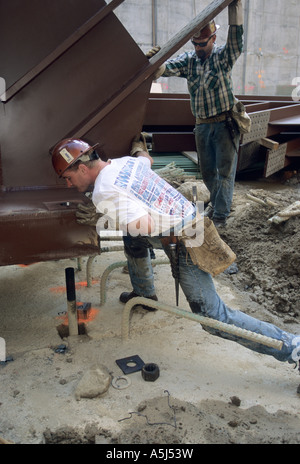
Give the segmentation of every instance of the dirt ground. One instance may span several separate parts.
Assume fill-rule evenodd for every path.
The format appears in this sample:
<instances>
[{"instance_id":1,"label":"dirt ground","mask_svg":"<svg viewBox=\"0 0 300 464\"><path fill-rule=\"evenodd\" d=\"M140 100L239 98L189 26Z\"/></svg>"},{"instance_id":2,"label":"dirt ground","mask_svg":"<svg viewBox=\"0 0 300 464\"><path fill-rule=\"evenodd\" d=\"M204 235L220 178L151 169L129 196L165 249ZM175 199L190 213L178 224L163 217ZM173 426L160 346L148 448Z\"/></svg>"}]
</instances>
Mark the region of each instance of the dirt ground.
<instances>
[{"instance_id":1,"label":"dirt ground","mask_svg":"<svg viewBox=\"0 0 300 464\"><path fill-rule=\"evenodd\" d=\"M122 251L101 253L92 263L92 285L86 285L86 258L82 261L81 270L77 269L77 259L35 263L26 267L19 265L0 268L0 336L5 340L7 361L0 365L1 388L0 403L0 438L19 444L78 443L122 444L300 444L300 419L299 372L294 366L251 351L235 343L210 335L197 323L162 311L148 312L138 307L131 314L129 339L122 338L122 305L118 300L120 292L131 289L128 275L123 270L124 255ZM235 273L224 273L214 278L217 291L229 306L273 323L295 334L300 334L299 274L300 270L300 217L293 217L281 225L274 225L267 220L284 207L300 199L300 185L297 179L292 183L268 182L237 182L234 197L233 210L223 237L237 254ZM67 306L65 287L65 271L67 267L75 267L77 303L91 303L91 309L85 314L80 311L83 334L76 336L64 336ZM158 300L175 306L175 292L169 264L159 264L154 267ZM155 363L159 368L159 378L154 381L144 381L140 370L125 375L115 360L137 356L145 363ZM99 372L100 368L109 375L107 390L101 394L96 389L80 395L77 391L83 380L94 379L90 371ZM104 271L115 262L120 263L108 276L104 293L100 293L100 279ZM257 198L273 200L278 206L264 206L246 197L251 191ZM181 292L179 302L180 308L190 310ZM157 260L164 257L161 251L156 251Z\"/></svg>"}]
</instances>

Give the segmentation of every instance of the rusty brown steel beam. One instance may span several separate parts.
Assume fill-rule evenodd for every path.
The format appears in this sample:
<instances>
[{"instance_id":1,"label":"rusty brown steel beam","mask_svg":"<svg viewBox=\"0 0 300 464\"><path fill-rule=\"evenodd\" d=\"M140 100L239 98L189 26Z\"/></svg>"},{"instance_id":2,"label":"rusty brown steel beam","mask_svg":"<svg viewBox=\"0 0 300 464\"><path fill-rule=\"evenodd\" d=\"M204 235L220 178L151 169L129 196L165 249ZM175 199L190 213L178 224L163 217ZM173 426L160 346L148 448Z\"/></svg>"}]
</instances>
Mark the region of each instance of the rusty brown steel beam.
<instances>
[{"instance_id":1,"label":"rusty brown steel beam","mask_svg":"<svg viewBox=\"0 0 300 464\"><path fill-rule=\"evenodd\" d=\"M52 143L59 139L95 107L97 98L103 101L140 69L148 60L111 10L118 4L116 0L106 9L104 0L44 0L10 1L0 0L3 23L0 33L1 40L0 59L3 64L3 76L11 88L16 83L15 92L6 102L0 104L0 172L1 176L0 199L0 265L27 264L38 261L95 255L100 251L99 240L95 227L80 225L76 222L76 206L86 198L72 189L66 189L62 182L57 179L51 165L49 150ZM116 128L122 140L129 140L142 120L141 110L147 103L148 92L144 88L135 92L130 101L118 107L110 126ZM121 40L126 50L121 59L121 64L127 63L120 71L120 57L115 53L119 46L116 40ZM89 19L95 16L102 6L102 21L95 21L93 28ZM110 132L105 126L103 141L107 141ZM20 78L27 75L26 85L20 86ZM110 140L119 141L114 133ZM98 141L98 133L94 139Z\"/></svg>"},{"instance_id":2,"label":"rusty brown steel beam","mask_svg":"<svg viewBox=\"0 0 300 464\"><path fill-rule=\"evenodd\" d=\"M110 13L121 4L125 0L112 0L109 4L100 9L96 14L87 21L70 36L65 40L53 51L41 61L32 69L10 87L6 90L4 94L0 96L0 100L3 102L7 102L11 98L31 81L42 72L56 60L101 21Z\"/></svg>"},{"instance_id":3,"label":"rusty brown steel beam","mask_svg":"<svg viewBox=\"0 0 300 464\"><path fill-rule=\"evenodd\" d=\"M164 132L160 133L152 133L152 152L172 152L193 151L197 150L196 149L194 132L170 132L172 133Z\"/></svg>"},{"instance_id":4,"label":"rusty brown steel beam","mask_svg":"<svg viewBox=\"0 0 300 464\"><path fill-rule=\"evenodd\" d=\"M280 108L275 108L270 110L270 119L268 129L268 136L272 136L286 131L291 132L291 131L300 130L300 103L288 107Z\"/></svg>"},{"instance_id":5,"label":"rusty brown steel beam","mask_svg":"<svg viewBox=\"0 0 300 464\"><path fill-rule=\"evenodd\" d=\"M43 23L24 9L23 16L14 17L11 5L17 6L18 0L8 2L0 0L9 13L2 29L18 48L5 46L0 55L2 62L11 60L12 50L17 52L12 69L7 72L10 83L5 103L0 107L1 159L1 177L0 240L1 244L0 265L32 262L36 260L53 259L94 254L98 251L96 231L90 236L90 228L76 224L75 208L59 209L56 200L61 204L72 193L64 189L51 170L51 161L48 151L51 146L66 135L82 136L92 141L100 141L108 155L121 156L126 153L133 136L143 127L152 77L159 66L189 40L193 33L212 19L230 4L232 0L215 0L164 46L152 59L148 60L111 11L122 1L114 0L107 6L103 0L76 1L77 9L72 9L72 23L67 32L57 25L53 14L53 33L45 35L43 41L37 43L33 32L35 25L41 35L48 25L48 13L59 12L60 26L62 9L65 17L75 0L69 1L29 0L33 10L43 14ZM166 97L165 102L172 109L179 99L184 112L171 110L162 116L170 126L176 113L183 125L194 126L194 121L190 111L189 100L179 96L170 103ZM116 55L120 39L125 50L121 57ZM26 56L22 62L23 43L22 38L26 37ZM20 20L21 33L13 26L15 20ZM59 32L66 32L59 36L60 43L56 37Z\"/></svg>"},{"instance_id":6,"label":"rusty brown steel beam","mask_svg":"<svg viewBox=\"0 0 300 464\"><path fill-rule=\"evenodd\" d=\"M300 113L300 104L286 98L268 97L245 96L241 95L239 99L246 105L246 109L252 118L252 132L242 137L240 146L237 172L246 169L254 163L266 160L265 175L269 175L272 170L288 165L287 158L291 152L290 158L299 156L299 140L297 132L293 137L293 132L300 131L298 124ZM174 95L170 94L150 94L145 121L145 129L153 132L154 150L163 152L176 151L176 145L179 151L195 151L190 149L191 139L187 139L195 122L190 109L189 94ZM260 143L262 137L266 137L272 134L282 144L284 140L278 139L282 132L286 130L288 139L286 150L280 146L280 152L275 154L275 150L267 151ZM179 127L186 132L178 133Z\"/></svg>"},{"instance_id":7,"label":"rusty brown steel beam","mask_svg":"<svg viewBox=\"0 0 300 464\"><path fill-rule=\"evenodd\" d=\"M67 135L77 137L81 137L88 132L113 110L127 97L146 81L150 79L159 66L175 53L179 48L185 44L194 33L217 15L230 4L234 0L215 0L199 14L184 28L170 40L161 49L153 58L149 60L145 68L135 75L128 82L124 83L124 87L117 92L107 101L92 114L87 118L87 122L82 122Z\"/></svg>"},{"instance_id":8,"label":"rusty brown steel beam","mask_svg":"<svg viewBox=\"0 0 300 464\"><path fill-rule=\"evenodd\" d=\"M126 53L130 54L130 67L127 59L124 75L113 72L113 79L107 80L113 67L111 58L115 42L119 39L115 24L117 21L106 21L112 14L106 14L105 21L101 20L101 31L99 27L99 23L67 49L63 46L64 52L57 59L39 73L28 84L21 88L4 105L14 105L0 116L4 136L1 133L1 148L3 183L10 186L26 185L52 185L54 178L46 167L46 158L42 154L47 143L47 152L58 140L67 136L85 137L95 141L101 139L108 157L121 156L127 152L133 136L141 130L153 73L159 65L159 59L165 60L189 38L193 31L216 15L232 1L215 0L158 53L159 57L149 61L131 39L132 47L127 47ZM102 53L102 77L99 82L99 105L95 97L90 101L87 94L89 90L88 76L94 73L96 81L99 73L95 68L95 53ZM70 82L73 89L73 97L70 101L69 85L62 85L68 68L74 68L73 64L84 48L89 51L89 55L94 62L83 68L82 55ZM34 155L29 157L26 164L29 177L22 172L21 179L17 178L17 171L10 172L8 168L15 163L14 157L19 156L16 152L28 151L27 144ZM104 43L110 38L109 42L103 50L99 46L101 34L104 35ZM13 141L8 135L8 127L13 127L15 132ZM35 180L37 171L35 157L39 160L39 181ZM103 52L110 58L109 63L103 62ZM22 147L18 136L20 131L26 136L22 138ZM59 114L55 111L59 100ZM88 42L87 36L92 37Z\"/></svg>"},{"instance_id":9,"label":"rusty brown steel beam","mask_svg":"<svg viewBox=\"0 0 300 464\"><path fill-rule=\"evenodd\" d=\"M295 102L291 96L269 95L263 95L265 96L257 95L247 95L237 94L236 96L239 100L243 101L247 101L266 102L274 101L283 102L295 103Z\"/></svg>"},{"instance_id":10,"label":"rusty brown steel beam","mask_svg":"<svg viewBox=\"0 0 300 464\"><path fill-rule=\"evenodd\" d=\"M270 100L272 101L253 102L245 101L244 103L247 113L251 113L259 111L263 111L273 109L283 108L288 107L294 104L294 102L290 102L280 101Z\"/></svg>"},{"instance_id":11,"label":"rusty brown steel beam","mask_svg":"<svg viewBox=\"0 0 300 464\"><path fill-rule=\"evenodd\" d=\"M49 150L56 142L69 134L82 120L86 121L89 116L100 104L104 104L113 95L134 75L143 67L148 64L148 60L118 19L110 12L84 35L10 99L0 105L0 127L2 184L3 188L59 186L63 183L57 179L51 165ZM21 3L17 0L6 1L0 0L3 13L7 12L5 29L0 34L7 37L0 49L0 58L3 63L10 63L4 66L5 73L2 77L13 83L53 49L59 47L59 39L68 37L87 21L88 15L94 15L105 4L104 0L88 0L84 2L80 0L46 0L42 2L38 0L27 0L24 4L24 12L13 18L13 8ZM123 155L141 126L151 84L150 80L142 85L117 107L115 112L91 132L83 135L92 142L101 142L108 150L108 157L114 152L116 157ZM61 30L66 17L71 17L66 33ZM120 40L124 47L121 58L118 53ZM36 29L41 37L40 42L36 44ZM42 34L53 28L53 35ZM14 46L11 50L8 45L14 39ZM51 16L50 27L47 21L47 16ZM75 4L77 7L68 12Z\"/></svg>"},{"instance_id":12,"label":"rusty brown steel beam","mask_svg":"<svg viewBox=\"0 0 300 464\"><path fill-rule=\"evenodd\" d=\"M95 228L90 226L83 226L77 223L75 214L78 204L84 202L84 197L72 189L65 192L55 189L38 192L34 190L9 192L2 193L0 199L1 203L0 220L0 265L24 264L55 259L61 259L99 254L99 238Z\"/></svg>"},{"instance_id":13,"label":"rusty brown steel beam","mask_svg":"<svg viewBox=\"0 0 300 464\"><path fill-rule=\"evenodd\" d=\"M154 96L150 94L145 118L145 125L153 125L157 120L157 125L193 125L195 121L190 109L190 98L188 94L183 94L179 97L171 94L165 94L161 97L159 93ZM278 125L282 123L289 125L297 125L300 114L300 103L296 103L292 101L270 100L258 102L255 95L253 98L253 104L249 97L244 99L244 97L240 96L241 101L244 101L247 112L252 113L258 113L266 111L270 111L270 125Z\"/></svg>"},{"instance_id":14,"label":"rusty brown steel beam","mask_svg":"<svg viewBox=\"0 0 300 464\"><path fill-rule=\"evenodd\" d=\"M287 147L286 156L289 157L300 157L300 132L296 134L294 134L295 138L292 139L287 141Z\"/></svg>"},{"instance_id":15,"label":"rusty brown steel beam","mask_svg":"<svg viewBox=\"0 0 300 464\"><path fill-rule=\"evenodd\" d=\"M149 98L144 121L144 126L158 126L162 125L175 126L181 125L182 126L194 126L195 120L190 108L190 98L172 98L172 95L169 95L169 98Z\"/></svg>"},{"instance_id":16,"label":"rusty brown steel beam","mask_svg":"<svg viewBox=\"0 0 300 464\"><path fill-rule=\"evenodd\" d=\"M299 117L300 111L300 103L295 103L294 101L294 104L287 107L280 107L274 108L269 112L271 113L270 118L270 123L274 123L272 124L278 123L279 120L287 119L292 118Z\"/></svg>"}]
</instances>

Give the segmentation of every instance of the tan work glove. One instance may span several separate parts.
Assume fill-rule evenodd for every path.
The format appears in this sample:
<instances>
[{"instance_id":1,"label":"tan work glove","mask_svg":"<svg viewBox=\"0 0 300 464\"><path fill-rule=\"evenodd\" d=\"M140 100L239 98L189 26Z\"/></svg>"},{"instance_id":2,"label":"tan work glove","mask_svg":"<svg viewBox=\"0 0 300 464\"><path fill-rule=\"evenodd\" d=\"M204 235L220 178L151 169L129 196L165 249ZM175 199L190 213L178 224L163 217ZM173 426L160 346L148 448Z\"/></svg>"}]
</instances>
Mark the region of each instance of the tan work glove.
<instances>
[{"instance_id":1,"label":"tan work glove","mask_svg":"<svg viewBox=\"0 0 300 464\"><path fill-rule=\"evenodd\" d=\"M242 1L240 0L234 0L228 7L228 24L231 25L242 25L243 23L243 8Z\"/></svg>"},{"instance_id":2,"label":"tan work glove","mask_svg":"<svg viewBox=\"0 0 300 464\"><path fill-rule=\"evenodd\" d=\"M155 46L149 50L145 55L148 59L152 58L161 48L160 46Z\"/></svg>"},{"instance_id":3,"label":"tan work glove","mask_svg":"<svg viewBox=\"0 0 300 464\"><path fill-rule=\"evenodd\" d=\"M166 67L165 64L162 64L156 71L153 76L153 80L156 80L163 75L164 72ZM153 48L148 51L145 55L148 59L152 58L160 49L160 46L154 46Z\"/></svg>"},{"instance_id":4,"label":"tan work glove","mask_svg":"<svg viewBox=\"0 0 300 464\"><path fill-rule=\"evenodd\" d=\"M134 156L139 152L148 152L145 136L145 134L143 133L138 134L133 140L130 153L130 156Z\"/></svg>"},{"instance_id":5,"label":"tan work glove","mask_svg":"<svg viewBox=\"0 0 300 464\"><path fill-rule=\"evenodd\" d=\"M154 74L153 76L153 80L156 80L164 74L166 67L165 63L164 65L163 63L157 70Z\"/></svg>"},{"instance_id":6,"label":"tan work glove","mask_svg":"<svg viewBox=\"0 0 300 464\"><path fill-rule=\"evenodd\" d=\"M91 200L90 202L85 204L81 203L78 204L78 207L76 213L76 219L79 224L84 225L96 226L97 223L99 219L104 214L97 212L97 211L95 206Z\"/></svg>"}]
</instances>

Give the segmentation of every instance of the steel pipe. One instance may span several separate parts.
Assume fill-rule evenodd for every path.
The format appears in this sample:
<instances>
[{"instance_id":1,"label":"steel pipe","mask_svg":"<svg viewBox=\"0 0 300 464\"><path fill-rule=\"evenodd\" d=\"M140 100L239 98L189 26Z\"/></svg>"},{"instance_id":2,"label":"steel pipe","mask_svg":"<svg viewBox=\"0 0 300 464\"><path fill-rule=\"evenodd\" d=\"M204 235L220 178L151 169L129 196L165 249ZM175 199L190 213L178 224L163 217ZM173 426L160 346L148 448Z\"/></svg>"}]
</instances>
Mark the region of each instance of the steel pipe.
<instances>
[{"instance_id":1,"label":"steel pipe","mask_svg":"<svg viewBox=\"0 0 300 464\"><path fill-rule=\"evenodd\" d=\"M65 271L66 282L67 298L67 305L68 311L67 309L68 318L69 334L70 336L74 335L78 335L78 326L77 311L76 298L75 287L74 268L66 268Z\"/></svg>"}]
</instances>

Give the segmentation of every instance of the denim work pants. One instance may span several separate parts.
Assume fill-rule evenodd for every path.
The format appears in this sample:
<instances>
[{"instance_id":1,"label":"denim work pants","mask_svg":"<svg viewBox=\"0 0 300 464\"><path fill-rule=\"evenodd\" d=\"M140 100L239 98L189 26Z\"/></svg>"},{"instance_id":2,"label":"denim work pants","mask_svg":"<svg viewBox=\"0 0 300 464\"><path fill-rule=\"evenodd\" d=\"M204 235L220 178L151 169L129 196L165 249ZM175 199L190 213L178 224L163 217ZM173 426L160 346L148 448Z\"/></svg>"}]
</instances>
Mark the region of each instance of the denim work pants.
<instances>
[{"instance_id":1,"label":"denim work pants","mask_svg":"<svg viewBox=\"0 0 300 464\"><path fill-rule=\"evenodd\" d=\"M239 144L240 133L236 127L234 142L232 139L228 128L225 121L207 124L197 124L195 127L195 139L199 163L203 180L210 193L210 199L214 212L214 218L219 219L226 219L230 212L232 202L237 162L237 151Z\"/></svg>"},{"instance_id":2,"label":"denim work pants","mask_svg":"<svg viewBox=\"0 0 300 464\"><path fill-rule=\"evenodd\" d=\"M235 341L252 350L264 354L271 355L280 361L298 362L300 353L300 337L284 331L270 323L263 322L240 311L231 309L223 302L216 292L213 280L211 275L201 270L197 266L193 264L189 256L183 243L180 241L179 250L179 280L181 288L188 302L192 312L266 336L283 341L283 348L279 350L229 334L210 328L204 328L209 332L220 337ZM125 249L130 252L125 254L128 260L128 267L132 286L135 293L140 296L145 297L153 296L155 291L153 271L151 263L151 256L150 249L145 245L145 238L142 238L142 244L138 243L140 239L128 236L124 237ZM145 252L144 256L134 257L130 251L130 247L139 249L144 246ZM163 248L159 238L146 238L146 240L155 248ZM168 248L165 246L164 251L168 256Z\"/></svg>"}]
</instances>

